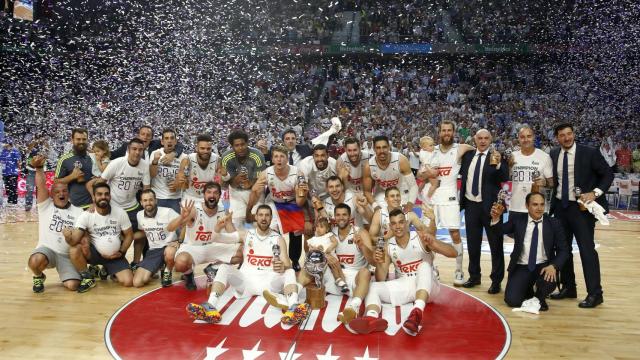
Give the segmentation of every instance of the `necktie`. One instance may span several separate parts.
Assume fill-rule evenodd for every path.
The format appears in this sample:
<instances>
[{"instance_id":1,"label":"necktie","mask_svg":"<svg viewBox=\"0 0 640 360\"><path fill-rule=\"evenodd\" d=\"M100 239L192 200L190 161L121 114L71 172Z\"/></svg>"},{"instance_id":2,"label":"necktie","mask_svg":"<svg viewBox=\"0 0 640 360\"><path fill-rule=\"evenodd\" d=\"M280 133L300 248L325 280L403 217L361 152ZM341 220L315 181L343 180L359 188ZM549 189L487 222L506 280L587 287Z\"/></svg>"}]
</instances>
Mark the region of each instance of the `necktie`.
<instances>
[{"instance_id":1,"label":"necktie","mask_svg":"<svg viewBox=\"0 0 640 360\"><path fill-rule=\"evenodd\" d=\"M529 250L528 269L531 273L535 270L536 266L537 253L538 243L538 236L539 234L538 225L541 221L533 221L534 223L534 229L532 235L530 251Z\"/></svg>"},{"instance_id":2,"label":"necktie","mask_svg":"<svg viewBox=\"0 0 640 360\"><path fill-rule=\"evenodd\" d=\"M481 158L483 154L484 153L480 153L476 156L478 156L476 164L473 178L472 183L472 192L473 196L478 196L479 192L479 178L481 170Z\"/></svg>"},{"instance_id":3,"label":"necktie","mask_svg":"<svg viewBox=\"0 0 640 360\"><path fill-rule=\"evenodd\" d=\"M290 151L289 153L289 157L288 159L289 165L294 165L293 156L293 151Z\"/></svg>"},{"instance_id":4,"label":"necktie","mask_svg":"<svg viewBox=\"0 0 640 360\"><path fill-rule=\"evenodd\" d=\"M568 169L568 152L564 151L562 171L562 182L561 199L563 208L567 208L569 204L569 181L568 176L569 178Z\"/></svg>"}]
</instances>

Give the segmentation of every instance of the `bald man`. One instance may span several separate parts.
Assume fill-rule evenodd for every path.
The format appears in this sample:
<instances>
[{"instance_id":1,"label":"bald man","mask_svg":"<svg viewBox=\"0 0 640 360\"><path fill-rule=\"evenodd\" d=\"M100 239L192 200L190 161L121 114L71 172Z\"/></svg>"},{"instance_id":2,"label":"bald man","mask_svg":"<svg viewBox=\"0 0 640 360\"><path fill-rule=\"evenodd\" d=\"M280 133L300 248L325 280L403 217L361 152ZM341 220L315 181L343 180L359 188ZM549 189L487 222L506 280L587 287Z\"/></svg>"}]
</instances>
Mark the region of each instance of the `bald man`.
<instances>
[{"instance_id":1,"label":"bald man","mask_svg":"<svg viewBox=\"0 0 640 360\"><path fill-rule=\"evenodd\" d=\"M489 149L492 139L491 133L485 129L480 129L474 136L476 150L465 153L462 158L461 167L461 177L460 204L465 213L465 218L467 238L467 245L469 256L469 277L462 287L471 288L481 283L480 255L483 231L486 231L491 251L492 269L490 276L492 283L488 290L489 294L498 294L501 290L501 282L504 277L504 259L502 235L497 232L499 228L490 226L491 219L490 214L493 203L497 201L497 195L501 187L501 183L508 180L508 164L497 151Z\"/></svg>"}]
</instances>

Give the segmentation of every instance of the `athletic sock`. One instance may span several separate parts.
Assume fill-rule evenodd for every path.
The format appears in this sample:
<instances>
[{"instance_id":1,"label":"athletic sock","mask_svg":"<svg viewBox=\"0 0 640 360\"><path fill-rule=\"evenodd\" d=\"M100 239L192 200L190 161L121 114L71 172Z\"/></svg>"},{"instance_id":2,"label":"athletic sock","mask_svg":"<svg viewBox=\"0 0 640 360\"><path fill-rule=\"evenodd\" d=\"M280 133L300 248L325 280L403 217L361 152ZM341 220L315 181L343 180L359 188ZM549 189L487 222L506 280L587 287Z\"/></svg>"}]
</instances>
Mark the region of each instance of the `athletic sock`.
<instances>
[{"instance_id":1,"label":"athletic sock","mask_svg":"<svg viewBox=\"0 0 640 360\"><path fill-rule=\"evenodd\" d=\"M414 308L421 309L419 310L423 311L426 305L425 301L420 299L416 299L414 303Z\"/></svg>"}]
</instances>

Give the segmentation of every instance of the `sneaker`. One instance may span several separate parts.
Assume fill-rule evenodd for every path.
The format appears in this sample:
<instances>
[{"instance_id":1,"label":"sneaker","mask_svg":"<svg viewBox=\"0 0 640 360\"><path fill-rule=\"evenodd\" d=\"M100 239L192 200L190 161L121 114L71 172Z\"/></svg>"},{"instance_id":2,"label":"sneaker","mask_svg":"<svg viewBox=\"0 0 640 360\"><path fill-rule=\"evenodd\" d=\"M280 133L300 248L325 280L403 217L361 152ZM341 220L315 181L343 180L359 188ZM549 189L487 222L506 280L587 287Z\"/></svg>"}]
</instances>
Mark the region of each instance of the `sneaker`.
<instances>
[{"instance_id":1,"label":"sneaker","mask_svg":"<svg viewBox=\"0 0 640 360\"><path fill-rule=\"evenodd\" d=\"M92 288L96 286L96 283L93 277L88 272L84 272L81 274L82 278L81 282L77 289L78 294L79 293L84 293L88 291Z\"/></svg>"},{"instance_id":2,"label":"sneaker","mask_svg":"<svg viewBox=\"0 0 640 360\"><path fill-rule=\"evenodd\" d=\"M218 310L207 302L201 304L191 303L187 305L186 310L194 319L198 320L202 320L212 324L220 322L221 316Z\"/></svg>"},{"instance_id":3,"label":"sneaker","mask_svg":"<svg viewBox=\"0 0 640 360\"><path fill-rule=\"evenodd\" d=\"M276 294L274 294L268 290L264 290L263 292L263 296L265 299L270 305L280 309L283 311L287 311L289 309L288 305L279 302Z\"/></svg>"},{"instance_id":4,"label":"sneaker","mask_svg":"<svg viewBox=\"0 0 640 360\"><path fill-rule=\"evenodd\" d=\"M454 286L458 287L463 285L464 283L464 274L462 270L456 270L454 276L454 280L453 282Z\"/></svg>"},{"instance_id":5,"label":"sneaker","mask_svg":"<svg viewBox=\"0 0 640 360\"><path fill-rule=\"evenodd\" d=\"M46 279L46 275L44 273L39 276L33 276L33 288L32 288L34 293L39 293L44 292L44 283Z\"/></svg>"},{"instance_id":6,"label":"sneaker","mask_svg":"<svg viewBox=\"0 0 640 360\"><path fill-rule=\"evenodd\" d=\"M105 266L101 266L103 267L100 267L99 273L98 273L100 280L104 281L108 279L108 275L109 275L107 271Z\"/></svg>"},{"instance_id":7,"label":"sneaker","mask_svg":"<svg viewBox=\"0 0 640 360\"><path fill-rule=\"evenodd\" d=\"M301 323L306 319L309 314L309 304L294 304L286 310L281 318L281 322L286 325L297 325Z\"/></svg>"},{"instance_id":8,"label":"sneaker","mask_svg":"<svg viewBox=\"0 0 640 360\"><path fill-rule=\"evenodd\" d=\"M137 270L139 267L138 263L134 261L133 260L130 264L130 268L132 272Z\"/></svg>"},{"instance_id":9,"label":"sneaker","mask_svg":"<svg viewBox=\"0 0 640 360\"><path fill-rule=\"evenodd\" d=\"M350 306L347 306L343 311L338 314L337 320L341 322L342 324L346 325L348 324L356 318L357 314L356 310Z\"/></svg>"},{"instance_id":10,"label":"sneaker","mask_svg":"<svg viewBox=\"0 0 640 360\"><path fill-rule=\"evenodd\" d=\"M349 327L357 333L360 334L368 334L372 332L378 332L385 331L388 326L387 320L381 318L370 316L364 316L353 320L349 323Z\"/></svg>"},{"instance_id":11,"label":"sneaker","mask_svg":"<svg viewBox=\"0 0 640 360\"><path fill-rule=\"evenodd\" d=\"M197 285L196 285L193 272L192 273L186 274L185 275L185 288L188 290L193 291L197 290Z\"/></svg>"},{"instance_id":12,"label":"sneaker","mask_svg":"<svg viewBox=\"0 0 640 360\"><path fill-rule=\"evenodd\" d=\"M99 276L100 268L96 265L89 265L87 269L87 271L90 275L94 279Z\"/></svg>"},{"instance_id":13,"label":"sneaker","mask_svg":"<svg viewBox=\"0 0 640 360\"><path fill-rule=\"evenodd\" d=\"M416 336L422 327L421 323L423 311L417 308L413 308L409 316L404 322L402 326L403 330L408 334L412 336Z\"/></svg>"},{"instance_id":14,"label":"sneaker","mask_svg":"<svg viewBox=\"0 0 640 360\"><path fill-rule=\"evenodd\" d=\"M162 273L162 278L161 283L162 287L168 287L172 285L172 273L171 271L163 270Z\"/></svg>"}]
</instances>

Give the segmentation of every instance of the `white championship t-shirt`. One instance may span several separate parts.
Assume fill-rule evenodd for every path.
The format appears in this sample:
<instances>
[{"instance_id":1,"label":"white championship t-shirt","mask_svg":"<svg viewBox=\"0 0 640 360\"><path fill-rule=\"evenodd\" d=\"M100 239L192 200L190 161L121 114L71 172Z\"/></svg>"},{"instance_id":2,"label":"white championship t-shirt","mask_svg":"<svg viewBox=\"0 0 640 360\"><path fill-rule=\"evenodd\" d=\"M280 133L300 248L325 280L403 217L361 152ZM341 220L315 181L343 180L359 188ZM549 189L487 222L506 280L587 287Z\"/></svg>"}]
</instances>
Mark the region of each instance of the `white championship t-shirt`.
<instances>
[{"instance_id":1,"label":"white championship t-shirt","mask_svg":"<svg viewBox=\"0 0 640 360\"><path fill-rule=\"evenodd\" d=\"M37 204L38 209L39 229L39 239L37 247L44 246L60 254L69 254L69 247L62 233L63 228L67 227L72 228L79 216L83 213L82 209L74 206L69 203L69 207L65 208L57 208L54 204L52 198L48 198L44 201Z\"/></svg>"},{"instance_id":2,"label":"white championship t-shirt","mask_svg":"<svg viewBox=\"0 0 640 360\"><path fill-rule=\"evenodd\" d=\"M100 214L96 211L92 213L87 211L82 213L76 221L75 228L81 229L88 232L91 242L102 256L109 256L115 254L120 248L122 242L121 237L121 232L128 229L132 226L126 212L120 208L112 205L110 213L104 216Z\"/></svg>"},{"instance_id":3,"label":"white championship t-shirt","mask_svg":"<svg viewBox=\"0 0 640 360\"><path fill-rule=\"evenodd\" d=\"M143 209L137 213L138 228L144 232L149 244L150 249L162 248L163 247L175 240L176 235L175 231L171 232L167 232L167 225L173 220L179 216L173 209L165 207L158 207L157 212L155 217L146 217Z\"/></svg>"},{"instance_id":4,"label":"white championship t-shirt","mask_svg":"<svg viewBox=\"0 0 640 360\"><path fill-rule=\"evenodd\" d=\"M167 165L162 164L162 162L159 162L157 168L157 175L151 179L151 188L156 194L157 199L180 199L182 194L180 190L173 192L169 191L169 183L175 180L179 169L180 164L183 159L187 158L187 154L182 153L179 157L175 157L171 163ZM151 153L150 157L153 161L156 153L160 153L162 158L165 154L164 149L160 148Z\"/></svg>"},{"instance_id":5,"label":"white championship t-shirt","mask_svg":"<svg viewBox=\"0 0 640 360\"><path fill-rule=\"evenodd\" d=\"M550 156L540 149L536 149L531 155L527 156L523 155L520 151L515 151L512 155L514 160L514 164L511 172L512 184L512 193L510 205L510 211L528 213L525 202L525 197L530 193L534 177L534 171L538 171L543 178L549 178L553 177L552 162Z\"/></svg>"},{"instance_id":6,"label":"white championship t-shirt","mask_svg":"<svg viewBox=\"0 0 640 360\"><path fill-rule=\"evenodd\" d=\"M140 160L136 166L131 166L128 162L127 157L121 157L111 161L100 177L105 179L111 188L111 200L113 204L127 211L134 209L138 206L136 195L137 191L142 189L144 185L150 185L149 163L144 160Z\"/></svg>"}]
</instances>

